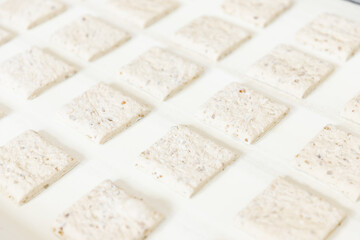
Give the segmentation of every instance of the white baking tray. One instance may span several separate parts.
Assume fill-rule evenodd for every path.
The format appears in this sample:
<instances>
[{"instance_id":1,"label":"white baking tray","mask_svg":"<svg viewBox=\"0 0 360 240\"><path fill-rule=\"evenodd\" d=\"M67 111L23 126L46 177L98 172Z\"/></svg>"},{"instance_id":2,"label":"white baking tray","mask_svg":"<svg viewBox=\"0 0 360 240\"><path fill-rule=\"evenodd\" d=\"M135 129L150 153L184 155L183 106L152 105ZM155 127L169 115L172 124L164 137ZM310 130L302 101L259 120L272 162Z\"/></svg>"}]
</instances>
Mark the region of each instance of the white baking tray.
<instances>
[{"instance_id":1,"label":"white baking tray","mask_svg":"<svg viewBox=\"0 0 360 240\"><path fill-rule=\"evenodd\" d=\"M338 114L346 102L360 91L360 52L345 63L302 47L294 43L294 35L298 29L322 12L332 12L352 19L360 23L360 6L342 0L297 0L293 6L265 29L257 29L235 18L223 14L220 7L221 1L213 0L183 0L179 9L146 30L141 30L128 26L115 15L108 12L101 0L68 0L68 9L56 18L29 31L16 33L16 38L0 48L0 61L33 45L46 48L79 67L79 73L47 91L33 101L22 100L0 88L0 106L7 111L7 116L0 120L0 146L27 129L37 130L81 160L80 164L73 170L24 206L19 207L0 194L0 240L49 240L56 239L51 230L51 225L59 214L104 179L111 179L133 194L141 197L166 217L163 223L149 236L148 240L217 240L254 239L234 226L234 217L251 199L262 191L277 175L289 176L325 196L330 201L346 209L349 215L342 225L328 239L360 240L360 205L347 199L330 188L295 169L292 164L292 160L302 147L328 123L340 125L359 135L360 127L341 119ZM134 167L134 160L139 154L176 124L190 124L206 134L241 153L239 159L206 185L202 190L191 199L184 199ZM216 130L207 128L193 117L200 105L216 92L232 81L242 82L287 105L291 108L284 120L253 145L242 144ZM154 110L145 118L103 145L97 145L62 122L57 113L60 107L99 81L107 82L150 104ZM288 43L332 62L337 66L336 71L304 100L298 100L263 84L245 78L241 75L249 66L279 43ZM166 47L207 66L205 74L181 92L165 102L158 101L118 79L119 68L153 45ZM84 62L55 48L49 41L49 36L61 26L86 13L99 16L132 33L132 39L109 54L91 63ZM173 32L191 20L202 15L215 15L233 22L253 32L253 37L221 62L213 63L176 45L172 36Z\"/></svg>"}]
</instances>

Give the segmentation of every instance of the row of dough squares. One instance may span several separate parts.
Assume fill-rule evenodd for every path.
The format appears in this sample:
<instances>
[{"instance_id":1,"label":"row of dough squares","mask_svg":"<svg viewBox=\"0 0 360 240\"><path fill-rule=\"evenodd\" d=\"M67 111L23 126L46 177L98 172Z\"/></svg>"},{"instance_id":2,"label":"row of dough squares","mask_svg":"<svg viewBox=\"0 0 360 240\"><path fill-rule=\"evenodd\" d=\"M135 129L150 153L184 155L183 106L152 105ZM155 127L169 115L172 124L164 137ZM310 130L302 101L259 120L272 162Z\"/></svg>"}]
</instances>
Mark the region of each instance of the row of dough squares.
<instances>
[{"instance_id":1,"label":"row of dough squares","mask_svg":"<svg viewBox=\"0 0 360 240\"><path fill-rule=\"evenodd\" d=\"M285 240L290 239L325 239L343 220L347 214L344 209L325 200L316 193L286 177L278 177L266 189L251 201L239 213L236 218L236 225L259 239L273 238ZM184 197L191 197L217 174L238 158L238 153L206 137L191 126L179 125L173 127L161 138L140 154L134 165L139 169ZM119 237L125 239L144 239L166 216L146 204L146 201L130 195L120 187L108 180L96 187L57 218L53 230L62 239L109 239ZM19 204L27 202L77 165L77 160L36 132L29 130L12 140L0 149L0 163L1 169L0 180L0 189ZM329 124L295 157L294 163L297 167L335 188L355 201L360 195L359 164L360 153L358 149L360 138Z\"/></svg>"},{"instance_id":2,"label":"row of dough squares","mask_svg":"<svg viewBox=\"0 0 360 240\"><path fill-rule=\"evenodd\" d=\"M279 46L255 63L245 74L251 78L268 84L290 95L301 98L309 94L318 84L329 76L334 69L335 65L285 44ZM105 54L128 40L131 36L126 32L113 26L101 19L90 16L83 16L54 33L50 40L60 49L64 49L85 60L93 60ZM177 38L181 44L212 59L218 60L231 52L245 40L251 36L249 32L233 24L215 17L203 16L193 21L176 32ZM186 85L189 81L196 78L201 72L200 67L185 61L180 58L172 57L176 63L185 64L181 70L187 69L188 73L183 76L178 74L171 74L165 70L158 82L152 81L145 81L141 75L147 75L153 66L159 68L165 64L165 58L171 55L158 51L151 51L141 56L123 71L125 80L148 93L163 100ZM26 54L15 57L1 64L4 85L13 85L9 87L27 98L33 98L47 88L73 74L76 70L67 65L63 70L50 68L46 71L49 75L54 71L54 76L49 78L45 73L37 79L22 76L26 73L36 73L40 67L45 68L46 64L41 56L34 56L28 63ZM298 33L298 37L309 43L310 36L305 37L308 31L323 36L313 36L315 42L330 51L346 58L350 57L360 46L360 25L332 14L323 14ZM35 63L42 66L32 67L21 68L22 64L31 65ZM150 74L158 76L162 74L152 71ZM56 66L61 66L58 60ZM140 67L144 67L142 73ZM57 60L53 59L51 63ZM165 78L166 74L170 76Z\"/></svg>"},{"instance_id":3,"label":"row of dough squares","mask_svg":"<svg viewBox=\"0 0 360 240\"><path fill-rule=\"evenodd\" d=\"M291 239L295 236L305 239L324 239L345 217L345 212L287 180L281 178L276 180L244 209L240 213L237 219L239 225L260 239L275 236L281 239ZM136 165L183 195L191 196L204 184L220 171L237 158L236 153L218 145L185 126L178 126L171 129L169 133L140 155ZM57 219L54 230L60 237L69 238L76 236L98 238L106 232L109 238L121 236L127 239L143 239L161 221L163 217L140 200L128 195L108 180L97 187ZM28 131L1 148L1 166L6 165L2 189L12 198L21 204L29 200L76 165L77 161L69 156L60 149L50 144L35 132ZM279 121L288 111L287 107L277 103L259 93L234 82L204 104L198 115L202 121L234 137L249 143L253 142ZM93 140L102 143L147 114L150 110L147 106L104 84L98 84L64 107L61 112L64 118ZM359 153L355 150L360 143L358 138L333 126L328 126L296 156L297 167L326 183L355 200L359 197L359 165L355 159L359 159ZM120 71L125 80L157 98L165 99L199 76L203 69L198 65L162 49L156 48L150 50ZM6 85L28 98L34 98L49 86L70 76L76 72L75 68L39 49L32 49L21 55L17 56L4 63L2 68ZM302 97L331 72L332 66L324 61L314 58L288 46L281 46L273 52L280 52L276 61L287 54L298 57L300 64L312 60L306 70L306 81L301 81L302 73L298 70L299 79L292 79L295 83L301 82L300 87L289 87L291 94ZM125 41L129 36L123 31L113 28L110 35L118 39L106 46L93 46L91 42L83 44L79 49L71 38L64 40L63 36L76 30L62 29L54 36L54 40L76 55L87 60L93 60ZM191 26L178 31L186 46L211 58L219 59L235 49L233 41L225 50L216 48L208 49L188 38L194 33ZM211 25L215 24L231 31L238 28L211 17L205 17L193 22L193 26ZM159 71L150 72L153 63L157 67L159 63L165 65L164 72L159 75L165 84L158 88L159 82L149 82L145 77L147 73L158 75ZM80 31L86 32L101 21L87 16L79 19ZM41 70L28 67L25 71L44 72L45 76L35 79L26 79L30 72L23 73L19 66L28 64L42 68ZM266 68L258 70L254 67L255 74L272 76L271 80L281 88L275 77L266 72ZM235 47L248 37L242 29L238 33ZM356 50L353 46L345 45L346 58ZM357 100L353 100L347 112L355 113ZM179 153L178 158L166 155L169 148ZM168 65L163 61L169 57L174 59L171 72ZM173 72L174 65L180 67L174 72L182 77L167 76ZM281 228L271 224L281 217ZM179 143L187 142L185 149L179 149ZM81 23L93 21L97 22L84 27ZM342 44L336 54L343 56ZM93 214L101 214L93 219L85 217ZM19 167L19 162L28 162L27 166ZM43 71L50 61L49 72ZM236 1L228 1L223 5L230 4L236 4ZM341 158L333 149L342 151ZM23 172L28 168L39 172ZM21 161L24 156L34 160ZM143 72L137 70L139 65L144 67ZM290 228L299 224L304 228ZM87 210L89 206L97 206L92 210ZM48 84L49 76L55 76ZM229 105L231 112L224 111ZM176 172L173 166L183 171ZM290 76L294 72L284 72ZM105 197L101 199L95 197L100 195ZM113 214L112 209L120 210ZM330 162L324 165L324 159ZM323 219L330 220L323 224ZM89 49L96 49L92 53Z\"/></svg>"}]
</instances>

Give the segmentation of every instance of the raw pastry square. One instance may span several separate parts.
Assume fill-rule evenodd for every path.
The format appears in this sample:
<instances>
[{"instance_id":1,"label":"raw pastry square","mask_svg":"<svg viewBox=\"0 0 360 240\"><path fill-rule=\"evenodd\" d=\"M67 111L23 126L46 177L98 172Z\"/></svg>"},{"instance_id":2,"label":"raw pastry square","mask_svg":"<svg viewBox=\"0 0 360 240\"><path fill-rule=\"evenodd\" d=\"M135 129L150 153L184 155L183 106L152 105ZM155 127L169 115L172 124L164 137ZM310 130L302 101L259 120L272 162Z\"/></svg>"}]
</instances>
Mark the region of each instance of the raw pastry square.
<instances>
[{"instance_id":1,"label":"raw pastry square","mask_svg":"<svg viewBox=\"0 0 360 240\"><path fill-rule=\"evenodd\" d=\"M181 90L187 84L198 77L203 71L203 67L171 52L161 48L154 47L140 56L135 60L121 69L121 76L128 82L160 100L164 100L175 93Z\"/></svg>"},{"instance_id":2,"label":"raw pastry square","mask_svg":"<svg viewBox=\"0 0 360 240\"><path fill-rule=\"evenodd\" d=\"M31 49L16 55L0 64L0 84L7 87L17 94L27 99L33 99L39 95L47 89L69 77L76 73L76 69L68 64L46 52L43 50L36 48L31 48Z\"/></svg>"},{"instance_id":3,"label":"raw pastry square","mask_svg":"<svg viewBox=\"0 0 360 240\"><path fill-rule=\"evenodd\" d=\"M209 125L235 138L248 143L253 143L267 131L278 123L288 112L288 107L278 103L266 97L239 83L233 82L220 91L207 101L201 108L197 115L200 120Z\"/></svg>"},{"instance_id":4,"label":"raw pastry square","mask_svg":"<svg viewBox=\"0 0 360 240\"><path fill-rule=\"evenodd\" d=\"M356 96L347 103L341 113L341 116L358 124L360 124L360 94L359 94Z\"/></svg>"},{"instance_id":5,"label":"raw pastry square","mask_svg":"<svg viewBox=\"0 0 360 240\"><path fill-rule=\"evenodd\" d=\"M68 104L63 107L60 113L63 118L72 126L95 142L102 144L109 140L114 136L145 116L150 110L147 106L140 103L129 97L124 95L119 91L104 83L99 83L88 90Z\"/></svg>"},{"instance_id":6,"label":"raw pastry square","mask_svg":"<svg viewBox=\"0 0 360 240\"><path fill-rule=\"evenodd\" d=\"M298 168L325 183L335 190L339 191L352 200L357 201L360 195L360 138L338 128L332 125L328 125L309 143L307 144L295 158L295 163Z\"/></svg>"},{"instance_id":7,"label":"raw pastry square","mask_svg":"<svg viewBox=\"0 0 360 240\"><path fill-rule=\"evenodd\" d=\"M239 45L250 37L250 33L242 28L234 24L215 17L208 16L204 16L194 20L190 23L177 31L176 36L178 42L185 47L209 58L213 60L219 60L234 51Z\"/></svg>"},{"instance_id":8,"label":"raw pastry square","mask_svg":"<svg viewBox=\"0 0 360 240\"><path fill-rule=\"evenodd\" d=\"M74 204L56 219L53 230L56 235L62 239L92 240L99 239L104 239L143 240L152 232L163 219L163 216L151 208L140 199L129 195L122 189L118 187L109 180L106 180L93 189Z\"/></svg>"},{"instance_id":9,"label":"raw pastry square","mask_svg":"<svg viewBox=\"0 0 360 240\"><path fill-rule=\"evenodd\" d=\"M122 18L128 22L136 26L141 28L145 28L151 25L171 12L177 8L179 4L175 1L171 0L109 0L108 3L109 6L117 11Z\"/></svg>"},{"instance_id":10,"label":"raw pastry square","mask_svg":"<svg viewBox=\"0 0 360 240\"><path fill-rule=\"evenodd\" d=\"M237 158L237 154L230 150L219 145L211 140L200 135L192 130L188 126L180 125L171 128L167 134L142 153L137 161L136 166L140 168L144 171L152 175L161 182L165 184L178 193L185 197L190 197L194 194L213 177L224 169Z\"/></svg>"},{"instance_id":11,"label":"raw pastry square","mask_svg":"<svg viewBox=\"0 0 360 240\"><path fill-rule=\"evenodd\" d=\"M307 95L322 81L333 71L334 67L332 64L310 55L287 45L281 45L277 47L270 53L261 59L252 66L247 73L248 76L273 86L287 93L299 98L303 98Z\"/></svg>"},{"instance_id":12,"label":"raw pastry square","mask_svg":"<svg viewBox=\"0 0 360 240\"><path fill-rule=\"evenodd\" d=\"M66 6L60 1L54 0L7 0L0 5L0 20L9 25L14 27L18 29L29 29L34 27L54 17L65 10Z\"/></svg>"},{"instance_id":13,"label":"raw pastry square","mask_svg":"<svg viewBox=\"0 0 360 240\"><path fill-rule=\"evenodd\" d=\"M293 2L292 0L224 0L222 7L225 13L236 16L249 23L259 27L265 27L283 12L289 8Z\"/></svg>"},{"instance_id":14,"label":"raw pastry square","mask_svg":"<svg viewBox=\"0 0 360 240\"><path fill-rule=\"evenodd\" d=\"M253 199L237 216L237 225L244 230L258 239L295 240L324 240L342 221L347 214L343 210L331 204L320 197L309 192L303 188L292 182L283 178L276 178L265 191Z\"/></svg>"},{"instance_id":15,"label":"raw pastry square","mask_svg":"<svg viewBox=\"0 0 360 240\"><path fill-rule=\"evenodd\" d=\"M4 44L5 43L11 39L12 38L12 34L5 30L0 28L0 45Z\"/></svg>"},{"instance_id":16,"label":"raw pastry square","mask_svg":"<svg viewBox=\"0 0 360 240\"><path fill-rule=\"evenodd\" d=\"M80 58L87 61L91 61L104 55L125 42L130 38L130 35L126 32L112 26L100 19L90 16L83 16L54 33L52 37L52 41L59 46L59 47L68 51Z\"/></svg>"},{"instance_id":17,"label":"raw pastry square","mask_svg":"<svg viewBox=\"0 0 360 240\"><path fill-rule=\"evenodd\" d=\"M78 161L70 156L61 149L49 143L35 131L28 130L0 148L0 188L9 198L13 199L16 203L21 204L25 203L45 189L54 182L56 181L78 164Z\"/></svg>"},{"instance_id":18,"label":"raw pastry square","mask_svg":"<svg viewBox=\"0 0 360 240\"><path fill-rule=\"evenodd\" d=\"M334 14L324 13L319 16L314 20L298 32L296 36L297 41L309 46L319 51L327 53L345 61L355 54L355 53L360 47L360 24Z\"/></svg>"}]
</instances>

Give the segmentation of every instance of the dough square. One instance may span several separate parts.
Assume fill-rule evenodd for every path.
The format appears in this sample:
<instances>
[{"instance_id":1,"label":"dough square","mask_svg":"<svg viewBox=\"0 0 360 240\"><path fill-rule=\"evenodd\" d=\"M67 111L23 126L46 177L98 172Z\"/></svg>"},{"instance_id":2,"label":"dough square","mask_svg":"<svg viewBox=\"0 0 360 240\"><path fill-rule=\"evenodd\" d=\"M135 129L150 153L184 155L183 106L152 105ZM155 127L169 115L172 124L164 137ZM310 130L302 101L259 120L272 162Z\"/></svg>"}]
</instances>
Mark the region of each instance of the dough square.
<instances>
[{"instance_id":1,"label":"dough square","mask_svg":"<svg viewBox=\"0 0 360 240\"><path fill-rule=\"evenodd\" d=\"M157 47L153 47L135 60L121 69L121 77L131 84L160 100L164 100L175 93L179 91L203 72L203 67L167 50Z\"/></svg>"},{"instance_id":2,"label":"dough square","mask_svg":"<svg viewBox=\"0 0 360 240\"><path fill-rule=\"evenodd\" d=\"M56 219L53 229L54 233L61 239L75 239L79 240L100 239L113 239L136 240L143 240L158 226L163 219L162 215L151 208L145 203L141 199L131 196L122 189L115 185L110 180L106 180L97 186L74 204Z\"/></svg>"},{"instance_id":3,"label":"dough square","mask_svg":"<svg viewBox=\"0 0 360 240\"><path fill-rule=\"evenodd\" d=\"M130 35L126 32L112 26L98 18L90 16L84 16L80 18L62 28L53 34L51 38L53 42L61 48L70 52L80 58L87 61L91 61L104 55L125 42L130 38Z\"/></svg>"},{"instance_id":4,"label":"dough square","mask_svg":"<svg viewBox=\"0 0 360 240\"><path fill-rule=\"evenodd\" d=\"M0 28L0 45L1 45L7 42L12 38L12 34L5 30Z\"/></svg>"},{"instance_id":5,"label":"dough square","mask_svg":"<svg viewBox=\"0 0 360 240\"><path fill-rule=\"evenodd\" d=\"M331 204L320 197L311 193L289 180L279 177L273 181L269 187L262 193L253 199L237 216L236 221L238 226L242 229L258 239L297 240L324 240L343 220L346 216L345 211Z\"/></svg>"},{"instance_id":6,"label":"dough square","mask_svg":"<svg viewBox=\"0 0 360 240\"><path fill-rule=\"evenodd\" d=\"M77 97L61 109L60 114L71 126L79 131L95 142L102 144L109 140L117 134L130 126L137 121L144 117L150 110L148 106L144 105L129 97L124 95L119 91L104 83L99 83L88 90L78 97Z\"/></svg>"},{"instance_id":7,"label":"dough square","mask_svg":"<svg viewBox=\"0 0 360 240\"><path fill-rule=\"evenodd\" d=\"M279 45L270 53L258 61L251 67L247 73L247 75L255 79L268 84L298 98L303 98L306 96L322 81L334 70L334 66L330 63L296 49L288 45Z\"/></svg>"},{"instance_id":8,"label":"dough square","mask_svg":"<svg viewBox=\"0 0 360 240\"><path fill-rule=\"evenodd\" d=\"M347 60L354 55L356 51L360 48L360 24L342 17L334 14L325 13L320 15L314 20L299 31L296 36L296 40L301 43L309 46L319 51L327 53L336 57L343 61Z\"/></svg>"},{"instance_id":9,"label":"dough square","mask_svg":"<svg viewBox=\"0 0 360 240\"><path fill-rule=\"evenodd\" d=\"M358 200L360 195L360 138L338 128L332 125L327 125L317 136L302 149L300 153L296 155L295 162L297 168L325 183L334 189L344 194L345 196L354 201Z\"/></svg>"},{"instance_id":10,"label":"dough square","mask_svg":"<svg viewBox=\"0 0 360 240\"><path fill-rule=\"evenodd\" d=\"M10 142L0 148L0 188L9 198L13 199L16 203L21 204L28 202L30 200L64 175L76 165L78 164L78 160L73 158L61 149L49 143L35 131L28 130L10 141Z\"/></svg>"},{"instance_id":11,"label":"dough square","mask_svg":"<svg viewBox=\"0 0 360 240\"><path fill-rule=\"evenodd\" d=\"M212 16L203 16L194 20L190 23L178 30L175 35L179 43L185 47L202 55L216 61L221 59L235 50L241 43L250 38L250 33L242 28L234 24Z\"/></svg>"},{"instance_id":12,"label":"dough square","mask_svg":"<svg viewBox=\"0 0 360 240\"><path fill-rule=\"evenodd\" d=\"M352 121L355 123L360 124L360 94L359 94L353 98L346 104L341 113L341 115L342 117Z\"/></svg>"},{"instance_id":13,"label":"dough square","mask_svg":"<svg viewBox=\"0 0 360 240\"><path fill-rule=\"evenodd\" d=\"M236 153L218 144L211 140L200 135L185 125L173 126L168 133L142 153L136 162L136 166L145 172L153 175L156 179L183 196L189 198L194 195L197 191L216 175L238 158Z\"/></svg>"},{"instance_id":14,"label":"dough square","mask_svg":"<svg viewBox=\"0 0 360 240\"><path fill-rule=\"evenodd\" d=\"M265 27L283 12L289 8L293 4L293 0L270 0L272 1L266 0L225 0L222 5L222 9L223 9L225 13L238 17L247 22L253 25L260 27Z\"/></svg>"},{"instance_id":15,"label":"dough square","mask_svg":"<svg viewBox=\"0 0 360 240\"><path fill-rule=\"evenodd\" d=\"M141 28L145 28L151 25L160 19L167 15L174 10L179 6L178 2L171 0L109 0L107 3L111 8L115 9L122 18L128 22L136 26Z\"/></svg>"},{"instance_id":16,"label":"dough square","mask_svg":"<svg viewBox=\"0 0 360 240\"><path fill-rule=\"evenodd\" d=\"M76 73L76 69L72 66L55 57L41 49L36 48L32 48L16 55L0 64L0 84L7 87L20 96L27 99L33 99L52 86L68 78Z\"/></svg>"},{"instance_id":17,"label":"dough square","mask_svg":"<svg viewBox=\"0 0 360 240\"><path fill-rule=\"evenodd\" d=\"M54 0L8 0L0 4L0 19L5 23L18 29L30 29L54 17L65 10L66 6L60 1Z\"/></svg>"},{"instance_id":18,"label":"dough square","mask_svg":"<svg viewBox=\"0 0 360 240\"><path fill-rule=\"evenodd\" d=\"M287 106L277 103L270 99L239 83L233 82L217 93L204 104L202 106L197 114L198 118L204 123L221 131L235 138L248 143L253 143L267 131L274 126L286 115L289 110Z\"/></svg>"}]
</instances>

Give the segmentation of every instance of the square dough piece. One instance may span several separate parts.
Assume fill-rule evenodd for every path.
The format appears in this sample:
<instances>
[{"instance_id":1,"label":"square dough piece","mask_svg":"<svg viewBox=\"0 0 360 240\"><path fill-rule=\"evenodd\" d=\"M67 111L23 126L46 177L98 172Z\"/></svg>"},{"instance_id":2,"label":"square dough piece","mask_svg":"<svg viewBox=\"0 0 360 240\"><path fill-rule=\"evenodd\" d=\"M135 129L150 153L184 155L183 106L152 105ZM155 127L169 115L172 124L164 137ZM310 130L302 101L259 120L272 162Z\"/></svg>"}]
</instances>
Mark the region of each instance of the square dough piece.
<instances>
[{"instance_id":1,"label":"square dough piece","mask_svg":"<svg viewBox=\"0 0 360 240\"><path fill-rule=\"evenodd\" d=\"M281 90L298 98L302 98L309 94L312 90L332 72L335 67L331 64L287 45L281 45L277 47L270 53L261 59L252 66L247 73L247 75L255 79L273 86Z\"/></svg>"},{"instance_id":2,"label":"square dough piece","mask_svg":"<svg viewBox=\"0 0 360 240\"><path fill-rule=\"evenodd\" d=\"M345 106L341 113L341 115L342 117L352 121L355 123L360 124L360 92L359 94L349 101Z\"/></svg>"},{"instance_id":3,"label":"square dough piece","mask_svg":"<svg viewBox=\"0 0 360 240\"><path fill-rule=\"evenodd\" d=\"M200 135L192 130L188 126L180 125L171 128L169 132L162 138L155 143L148 149L141 153L136 165L144 171L152 175L161 182L165 184L178 193L185 197L190 197L194 194L213 177L224 169L237 158L237 154L230 150L219 145L211 140Z\"/></svg>"},{"instance_id":4,"label":"square dough piece","mask_svg":"<svg viewBox=\"0 0 360 240\"><path fill-rule=\"evenodd\" d=\"M62 2L55 0L8 0L0 4L0 20L9 25L18 29L29 29L34 27L54 17L65 10L66 6Z\"/></svg>"},{"instance_id":5,"label":"square dough piece","mask_svg":"<svg viewBox=\"0 0 360 240\"><path fill-rule=\"evenodd\" d=\"M1 45L7 42L12 38L12 34L5 30L0 28L0 45Z\"/></svg>"},{"instance_id":6,"label":"square dough piece","mask_svg":"<svg viewBox=\"0 0 360 240\"><path fill-rule=\"evenodd\" d=\"M7 87L17 94L27 99L33 99L39 95L47 89L69 77L76 73L76 69L63 61L56 58L43 50L36 48L31 48L31 49L16 55L0 64L0 84Z\"/></svg>"},{"instance_id":7,"label":"square dough piece","mask_svg":"<svg viewBox=\"0 0 360 240\"><path fill-rule=\"evenodd\" d=\"M295 162L296 166L301 170L327 184L332 188L342 193L349 198L354 201L358 200L360 195L360 138L331 125L328 125L309 143L304 147L298 155L296 155Z\"/></svg>"},{"instance_id":8,"label":"square dough piece","mask_svg":"<svg viewBox=\"0 0 360 240\"><path fill-rule=\"evenodd\" d=\"M319 16L314 20L298 32L296 36L297 41L309 46L319 51L327 53L336 57L344 61L350 58L360 47L360 24L334 14L324 13Z\"/></svg>"},{"instance_id":9,"label":"square dough piece","mask_svg":"<svg viewBox=\"0 0 360 240\"><path fill-rule=\"evenodd\" d=\"M265 191L253 199L237 216L237 224L244 230L258 239L279 240L325 240L330 233L342 222L346 215L344 211L319 197L309 192L292 182L283 178L276 178Z\"/></svg>"},{"instance_id":10,"label":"square dough piece","mask_svg":"<svg viewBox=\"0 0 360 240\"><path fill-rule=\"evenodd\" d=\"M215 17L207 16L203 16L192 21L192 22L178 30L175 34L178 42L185 47L213 60L219 60L234 51L239 45L250 37L250 33L242 28L234 24Z\"/></svg>"},{"instance_id":11,"label":"square dough piece","mask_svg":"<svg viewBox=\"0 0 360 240\"><path fill-rule=\"evenodd\" d=\"M293 4L293 0L232 0L224 0L222 7L225 13L236 16L249 23L259 27L265 27L283 12L289 8Z\"/></svg>"},{"instance_id":12,"label":"square dough piece","mask_svg":"<svg viewBox=\"0 0 360 240\"><path fill-rule=\"evenodd\" d=\"M155 47L141 55L135 60L121 69L121 76L129 83L160 100L164 100L173 94L181 90L187 84L198 77L203 71L203 67L171 52L157 47Z\"/></svg>"},{"instance_id":13,"label":"square dough piece","mask_svg":"<svg viewBox=\"0 0 360 240\"><path fill-rule=\"evenodd\" d=\"M70 52L80 58L87 61L91 61L104 55L128 40L131 37L128 33L112 26L100 19L90 16L83 16L54 33L51 38L53 42L61 48Z\"/></svg>"},{"instance_id":14,"label":"square dough piece","mask_svg":"<svg viewBox=\"0 0 360 240\"><path fill-rule=\"evenodd\" d=\"M73 205L57 218L53 230L58 237L65 240L75 239L80 240L116 239L131 240L143 240L152 232L163 219L163 216L151 208L140 199L128 195L125 191L118 187L109 180L106 180L92 190Z\"/></svg>"},{"instance_id":15,"label":"square dough piece","mask_svg":"<svg viewBox=\"0 0 360 240\"><path fill-rule=\"evenodd\" d=\"M70 156L61 149L49 143L35 131L28 130L0 148L0 189L13 200L19 204L25 203L45 189L54 182L60 178L78 164L78 161Z\"/></svg>"},{"instance_id":16,"label":"square dough piece","mask_svg":"<svg viewBox=\"0 0 360 240\"><path fill-rule=\"evenodd\" d=\"M205 103L201 108L197 115L201 121L235 138L243 141L247 143L253 143L267 131L278 123L288 112L288 107L275 102L259 93L258 93L239 83L234 82L228 85Z\"/></svg>"},{"instance_id":17,"label":"square dough piece","mask_svg":"<svg viewBox=\"0 0 360 240\"><path fill-rule=\"evenodd\" d=\"M104 83L99 83L88 90L68 104L63 107L60 113L63 118L72 126L95 142L102 144L109 140L114 136L145 116L150 110L146 105L141 104L129 97L124 95L119 91Z\"/></svg>"},{"instance_id":18,"label":"square dough piece","mask_svg":"<svg viewBox=\"0 0 360 240\"><path fill-rule=\"evenodd\" d=\"M179 4L175 1L171 0L109 0L108 5L112 8L116 10L123 19L132 24L136 26L141 28L145 28L149 26L165 16L177 8Z\"/></svg>"}]
</instances>

